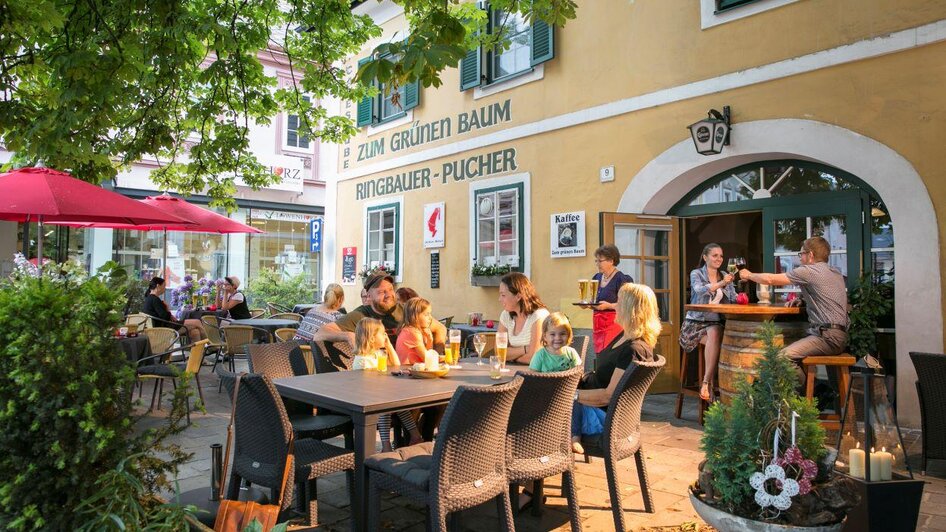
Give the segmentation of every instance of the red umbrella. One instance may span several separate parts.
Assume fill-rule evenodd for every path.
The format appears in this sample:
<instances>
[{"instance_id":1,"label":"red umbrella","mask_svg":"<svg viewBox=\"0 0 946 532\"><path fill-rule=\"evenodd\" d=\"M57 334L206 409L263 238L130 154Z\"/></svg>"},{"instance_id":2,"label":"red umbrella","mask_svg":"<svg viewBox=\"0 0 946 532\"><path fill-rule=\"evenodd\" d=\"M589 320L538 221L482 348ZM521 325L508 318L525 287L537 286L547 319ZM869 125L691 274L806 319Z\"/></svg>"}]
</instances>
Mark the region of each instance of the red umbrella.
<instances>
[{"instance_id":1,"label":"red umbrella","mask_svg":"<svg viewBox=\"0 0 946 532\"><path fill-rule=\"evenodd\" d=\"M71 222L113 224L173 224L179 226L194 225L189 219L162 210L75 178L66 173L42 167L17 169L0 175L0 220L24 222L35 220L41 225L45 222ZM38 242L37 256L42 258L42 237Z\"/></svg>"}]
</instances>

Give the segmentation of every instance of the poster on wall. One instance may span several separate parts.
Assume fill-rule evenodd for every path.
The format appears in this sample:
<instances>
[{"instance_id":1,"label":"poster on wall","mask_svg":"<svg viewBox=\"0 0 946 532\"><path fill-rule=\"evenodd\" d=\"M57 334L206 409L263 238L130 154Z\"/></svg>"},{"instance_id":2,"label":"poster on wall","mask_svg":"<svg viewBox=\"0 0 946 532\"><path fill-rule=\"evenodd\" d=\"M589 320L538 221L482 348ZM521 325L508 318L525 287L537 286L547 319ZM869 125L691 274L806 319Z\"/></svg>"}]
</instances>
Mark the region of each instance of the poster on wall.
<instances>
[{"instance_id":1,"label":"poster on wall","mask_svg":"<svg viewBox=\"0 0 946 532\"><path fill-rule=\"evenodd\" d=\"M584 211L556 214L551 215L550 239L551 238L551 258L576 257L582 257L586 255L585 229L585 214Z\"/></svg>"},{"instance_id":2,"label":"poster on wall","mask_svg":"<svg viewBox=\"0 0 946 532\"><path fill-rule=\"evenodd\" d=\"M424 204L424 248L442 248L445 244L444 224L445 208L444 202Z\"/></svg>"},{"instance_id":3,"label":"poster on wall","mask_svg":"<svg viewBox=\"0 0 946 532\"><path fill-rule=\"evenodd\" d=\"M342 268L342 285L354 285L356 280L357 248L355 247L343 247Z\"/></svg>"}]
</instances>

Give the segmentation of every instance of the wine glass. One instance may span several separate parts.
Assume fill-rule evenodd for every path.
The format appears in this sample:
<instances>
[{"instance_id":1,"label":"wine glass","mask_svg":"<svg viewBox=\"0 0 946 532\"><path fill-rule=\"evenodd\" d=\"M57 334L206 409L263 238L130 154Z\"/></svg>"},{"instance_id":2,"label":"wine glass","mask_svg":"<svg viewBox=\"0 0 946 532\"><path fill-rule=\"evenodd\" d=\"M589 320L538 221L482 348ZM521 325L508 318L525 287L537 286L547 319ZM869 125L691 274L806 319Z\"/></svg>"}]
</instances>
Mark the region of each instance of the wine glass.
<instances>
[{"instance_id":1,"label":"wine glass","mask_svg":"<svg viewBox=\"0 0 946 532\"><path fill-rule=\"evenodd\" d=\"M731 275L736 275L737 271L738 271L737 262L735 258L731 258L728 260L727 269L728 273L733 274Z\"/></svg>"},{"instance_id":2,"label":"wine glass","mask_svg":"<svg viewBox=\"0 0 946 532\"><path fill-rule=\"evenodd\" d=\"M484 334L475 334L473 338L473 346L477 354L478 359L476 364L480 366L485 365L482 358L482 353L485 348L486 344L486 338Z\"/></svg>"}]
</instances>

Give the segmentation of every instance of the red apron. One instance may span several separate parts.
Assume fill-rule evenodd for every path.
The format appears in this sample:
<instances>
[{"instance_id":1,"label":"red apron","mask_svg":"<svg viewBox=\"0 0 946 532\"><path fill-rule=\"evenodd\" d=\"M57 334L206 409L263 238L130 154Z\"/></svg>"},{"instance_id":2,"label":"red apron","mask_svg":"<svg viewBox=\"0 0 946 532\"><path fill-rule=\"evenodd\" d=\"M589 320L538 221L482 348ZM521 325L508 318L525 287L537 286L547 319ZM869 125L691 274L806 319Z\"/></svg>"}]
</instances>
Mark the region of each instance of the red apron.
<instances>
[{"instance_id":1,"label":"red apron","mask_svg":"<svg viewBox=\"0 0 946 532\"><path fill-rule=\"evenodd\" d=\"M596 311L593 312L593 341L595 353L600 353L613 340L622 332L621 326L615 323L616 311Z\"/></svg>"}]
</instances>

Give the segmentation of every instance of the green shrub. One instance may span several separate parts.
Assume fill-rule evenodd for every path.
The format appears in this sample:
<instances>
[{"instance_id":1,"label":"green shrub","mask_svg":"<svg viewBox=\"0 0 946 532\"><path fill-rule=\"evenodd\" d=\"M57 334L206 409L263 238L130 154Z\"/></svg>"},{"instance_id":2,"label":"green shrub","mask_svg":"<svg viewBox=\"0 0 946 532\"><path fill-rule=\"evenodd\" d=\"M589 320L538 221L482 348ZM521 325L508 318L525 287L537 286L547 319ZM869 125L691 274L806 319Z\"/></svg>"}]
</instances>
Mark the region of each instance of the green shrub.
<instances>
[{"instance_id":1,"label":"green shrub","mask_svg":"<svg viewBox=\"0 0 946 532\"><path fill-rule=\"evenodd\" d=\"M291 307L296 304L313 301L316 285L308 280L305 273L285 280L282 274L271 269L261 269L257 276L249 281L246 292L249 306L263 308L268 302L285 307Z\"/></svg>"},{"instance_id":2,"label":"green shrub","mask_svg":"<svg viewBox=\"0 0 946 532\"><path fill-rule=\"evenodd\" d=\"M180 387L175 397L175 412L167 428L135 436L129 395L136 375L111 335L119 324L126 294L98 278L86 279L72 269L53 265L40 277L21 269L0 285L0 450L0 527L17 530L47 529L72 530L83 528L85 522L110 513L107 505L125 505L129 499L139 502L144 510L141 520L126 512L111 513L110 524L92 529L139 529L157 512L170 512L182 519L185 511L179 507L162 508L155 494L169 487L166 475L189 457L173 446L162 446L161 439L180 430L183 401L190 392L187 386ZM139 487L121 496L117 492L98 498L107 479L117 471L128 471Z\"/></svg>"},{"instance_id":3,"label":"green shrub","mask_svg":"<svg viewBox=\"0 0 946 532\"><path fill-rule=\"evenodd\" d=\"M772 322L766 322L759 335L764 344L763 357L755 364L759 375L751 385L742 380L729 406L717 401L707 410L701 445L706 457L704 469L711 473L713 493L724 508L734 514L751 517L758 508L754 502L754 492L749 483L750 476L757 471L761 471L771 462L774 430L780 430L780 454L790 445L792 411L800 414L796 421L796 444L804 457L819 463L826 453L823 445L825 434L819 421L817 409L796 392L797 379L793 363L779 354L780 348L775 345L776 327Z\"/></svg>"}]
</instances>

